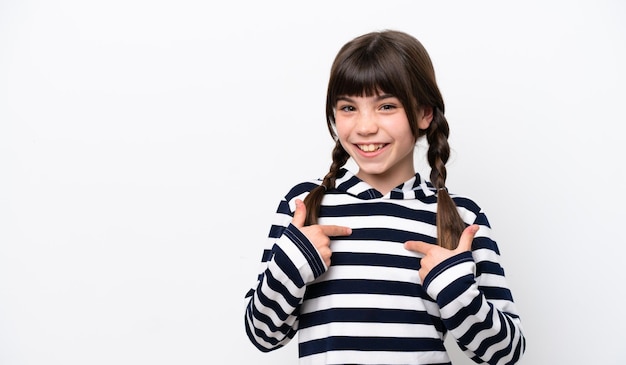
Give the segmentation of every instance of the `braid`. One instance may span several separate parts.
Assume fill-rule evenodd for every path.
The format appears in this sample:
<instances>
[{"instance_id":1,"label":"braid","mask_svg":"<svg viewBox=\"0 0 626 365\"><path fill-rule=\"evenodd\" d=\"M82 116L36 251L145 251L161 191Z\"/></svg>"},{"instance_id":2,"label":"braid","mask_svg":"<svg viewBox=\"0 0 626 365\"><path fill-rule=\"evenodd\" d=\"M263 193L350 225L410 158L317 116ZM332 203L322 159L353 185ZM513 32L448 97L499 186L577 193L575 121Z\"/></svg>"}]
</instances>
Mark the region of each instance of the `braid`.
<instances>
[{"instance_id":1,"label":"braid","mask_svg":"<svg viewBox=\"0 0 626 365\"><path fill-rule=\"evenodd\" d=\"M449 135L449 129L447 121L439 109L435 108L434 116L430 126L427 132L427 139L429 146L427 154L428 161L431 168L430 179L434 186L438 189L444 188L447 176L447 170L445 166L449 158L450 152L450 148L447 139Z\"/></svg>"},{"instance_id":2,"label":"braid","mask_svg":"<svg viewBox=\"0 0 626 365\"><path fill-rule=\"evenodd\" d=\"M442 247L450 249L456 248L465 225L459 214L456 206L445 187L447 172L445 165L447 163L450 153L450 148L448 143L449 127L446 119L442 111L435 107L434 117L426 133L427 140L429 144L429 148L427 154L428 161L431 168L430 179L437 191L437 223L438 244Z\"/></svg>"},{"instance_id":3,"label":"braid","mask_svg":"<svg viewBox=\"0 0 626 365\"><path fill-rule=\"evenodd\" d=\"M310 225L317 224L321 203L326 191L335 188L335 182L337 174L343 165L344 166L350 157L349 155L342 146L338 139L332 153L332 163L329 171L324 177L321 185L315 188L305 197L304 202L307 208L307 215L305 221L305 225Z\"/></svg>"}]
</instances>

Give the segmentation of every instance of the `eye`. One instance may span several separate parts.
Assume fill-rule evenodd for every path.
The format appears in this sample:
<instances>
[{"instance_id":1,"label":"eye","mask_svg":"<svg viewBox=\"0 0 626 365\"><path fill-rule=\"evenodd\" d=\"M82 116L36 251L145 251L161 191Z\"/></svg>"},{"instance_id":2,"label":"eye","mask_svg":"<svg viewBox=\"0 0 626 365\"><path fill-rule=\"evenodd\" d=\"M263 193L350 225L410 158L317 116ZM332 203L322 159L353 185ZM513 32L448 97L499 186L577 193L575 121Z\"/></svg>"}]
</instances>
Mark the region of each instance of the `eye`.
<instances>
[{"instance_id":1,"label":"eye","mask_svg":"<svg viewBox=\"0 0 626 365\"><path fill-rule=\"evenodd\" d=\"M394 112L402 107L400 103L385 103L387 104L382 104L379 108L380 111L383 112Z\"/></svg>"},{"instance_id":2,"label":"eye","mask_svg":"<svg viewBox=\"0 0 626 365\"><path fill-rule=\"evenodd\" d=\"M382 96L380 102L379 106L379 110L383 112L393 112L398 109L402 108L402 104L398 98L391 95L384 95L386 96Z\"/></svg>"},{"instance_id":3,"label":"eye","mask_svg":"<svg viewBox=\"0 0 626 365\"><path fill-rule=\"evenodd\" d=\"M354 106L347 104L343 104L345 105L339 105L338 104L337 109L344 112L350 112L355 110Z\"/></svg>"}]
</instances>

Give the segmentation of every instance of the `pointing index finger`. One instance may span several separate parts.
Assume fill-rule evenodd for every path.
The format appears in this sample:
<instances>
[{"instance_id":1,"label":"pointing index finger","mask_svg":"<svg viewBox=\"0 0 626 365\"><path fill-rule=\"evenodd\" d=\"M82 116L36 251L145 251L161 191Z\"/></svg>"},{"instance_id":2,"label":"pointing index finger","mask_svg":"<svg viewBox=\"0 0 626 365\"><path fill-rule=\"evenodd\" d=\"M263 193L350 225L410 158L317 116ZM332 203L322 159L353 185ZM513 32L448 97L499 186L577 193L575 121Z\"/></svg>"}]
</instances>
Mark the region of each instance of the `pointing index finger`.
<instances>
[{"instance_id":1,"label":"pointing index finger","mask_svg":"<svg viewBox=\"0 0 626 365\"><path fill-rule=\"evenodd\" d=\"M415 252L419 253L426 254L432 249L437 246L425 242L419 241L406 241L404 245L406 249Z\"/></svg>"},{"instance_id":2,"label":"pointing index finger","mask_svg":"<svg viewBox=\"0 0 626 365\"><path fill-rule=\"evenodd\" d=\"M330 237L335 236L349 236L352 232L351 228L343 226L333 225L320 225L322 232L326 235Z\"/></svg>"}]
</instances>

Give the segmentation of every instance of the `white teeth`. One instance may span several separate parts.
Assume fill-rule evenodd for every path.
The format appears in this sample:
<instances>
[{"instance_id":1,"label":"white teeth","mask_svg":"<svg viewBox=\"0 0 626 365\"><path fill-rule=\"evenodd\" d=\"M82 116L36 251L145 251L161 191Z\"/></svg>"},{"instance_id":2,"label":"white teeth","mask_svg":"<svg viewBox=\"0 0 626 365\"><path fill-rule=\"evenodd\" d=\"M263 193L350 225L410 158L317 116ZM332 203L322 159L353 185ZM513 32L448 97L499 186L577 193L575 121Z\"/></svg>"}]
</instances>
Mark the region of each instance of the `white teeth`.
<instances>
[{"instance_id":1,"label":"white teeth","mask_svg":"<svg viewBox=\"0 0 626 365\"><path fill-rule=\"evenodd\" d=\"M365 152L372 152L382 148L385 145L381 144L370 144L368 145L358 145L359 149L360 149Z\"/></svg>"}]
</instances>

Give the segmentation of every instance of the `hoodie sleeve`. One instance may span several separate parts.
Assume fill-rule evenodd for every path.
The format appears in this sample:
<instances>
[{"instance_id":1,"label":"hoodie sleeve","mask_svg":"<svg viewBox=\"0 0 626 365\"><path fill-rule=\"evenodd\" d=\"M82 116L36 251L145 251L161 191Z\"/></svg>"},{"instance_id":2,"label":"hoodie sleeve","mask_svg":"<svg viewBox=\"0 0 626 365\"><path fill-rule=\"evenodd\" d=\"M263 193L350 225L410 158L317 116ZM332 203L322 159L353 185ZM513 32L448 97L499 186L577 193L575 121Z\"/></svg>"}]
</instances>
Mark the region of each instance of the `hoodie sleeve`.
<instances>
[{"instance_id":1,"label":"hoodie sleeve","mask_svg":"<svg viewBox=\"0 0 626 365\"><path fill-rule=\"evenodd\" d=\"M525 338L523 334L519 315L515 306L511 292L506 283L503 269L500 263L500 256L497 244L489 237L490 229L485 216L480 213L475 223L481 225L472 244L472 251L459 254L444 261L431 270L424 280L423 284L428 294L435 299L440 309L441 317L450 335L454 338L464 352L477 363L498 364L514 364L518 362L525 350Z\"/></svg>"},{"instance_id":2,"label":"hoodie sleeve","mask_svg":"<svg viewBox=\"0 0 626 365\"><path fill-rule=\"evenodd\" d=\"M294 199L288 196L278 207L275 220L272 225L266 247L263 252L259 273L254 287L248 291L245 297L245 324L246 332L250 340L260 351L267 352L280 348L290 341L296 334L298 327L298 315L307 284L325 272L326 268L320 256L310 241L291 223L293 212L288 203Z\"/></svg>"}]
</instances>

